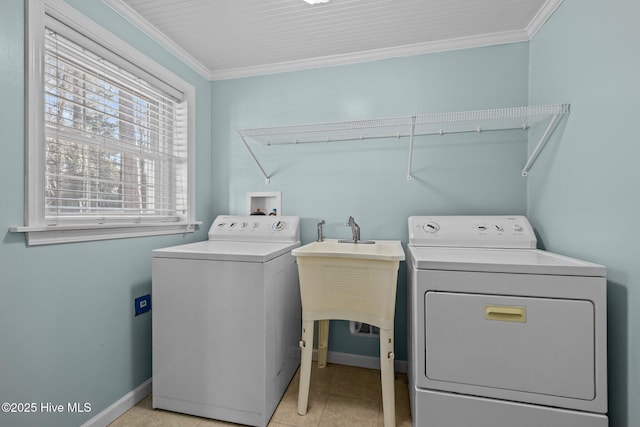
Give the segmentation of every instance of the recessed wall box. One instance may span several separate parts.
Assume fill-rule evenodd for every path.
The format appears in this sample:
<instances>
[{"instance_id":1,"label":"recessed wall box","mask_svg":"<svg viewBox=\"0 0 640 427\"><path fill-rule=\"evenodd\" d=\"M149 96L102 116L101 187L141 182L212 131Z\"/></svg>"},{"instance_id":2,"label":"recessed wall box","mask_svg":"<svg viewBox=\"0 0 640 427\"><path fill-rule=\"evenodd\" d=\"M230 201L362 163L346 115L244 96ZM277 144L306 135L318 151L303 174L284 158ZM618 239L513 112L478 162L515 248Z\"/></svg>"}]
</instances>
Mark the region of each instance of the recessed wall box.
<instances>
[{"instance_id":1,"label":"recessed wall box","mask_svg":"<svg viewBox=\"0 0 640 427\"><path fill-rule=\"evenodd\" d=\"M247 215L250 215L258 211L263 212L266 216L273 212L273 208L277 210L275 212L278 216L282 216L282 192L247 192Z\"/></svg>"}]
</instances>

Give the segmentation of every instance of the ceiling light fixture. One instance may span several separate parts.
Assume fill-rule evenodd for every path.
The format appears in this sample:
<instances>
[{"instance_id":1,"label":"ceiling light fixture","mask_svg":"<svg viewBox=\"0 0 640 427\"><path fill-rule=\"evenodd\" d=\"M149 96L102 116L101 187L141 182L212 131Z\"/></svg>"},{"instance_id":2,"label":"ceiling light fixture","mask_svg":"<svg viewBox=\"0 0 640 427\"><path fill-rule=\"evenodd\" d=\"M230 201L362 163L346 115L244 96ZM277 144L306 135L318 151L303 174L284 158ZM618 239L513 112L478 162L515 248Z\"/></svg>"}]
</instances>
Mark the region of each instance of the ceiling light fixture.
<instances>
[{"instance_id":1,"label":"ceiling light fixture","mask_svg":"<svg viewBox=\"0 0 640 427\"><path fill-rule=\"evenodd\" d=\"M330 0L304 0L306 3L314 5L315 4L327 3Z\"/></svg>"}]
</instances>

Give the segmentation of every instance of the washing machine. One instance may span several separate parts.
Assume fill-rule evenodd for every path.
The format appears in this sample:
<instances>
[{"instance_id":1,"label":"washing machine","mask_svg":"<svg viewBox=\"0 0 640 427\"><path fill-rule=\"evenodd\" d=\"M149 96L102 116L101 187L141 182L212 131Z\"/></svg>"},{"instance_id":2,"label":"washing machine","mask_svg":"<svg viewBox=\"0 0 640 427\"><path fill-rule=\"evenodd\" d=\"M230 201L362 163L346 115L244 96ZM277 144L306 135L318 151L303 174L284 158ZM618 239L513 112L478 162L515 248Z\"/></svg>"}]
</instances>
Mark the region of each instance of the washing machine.
<instances>
[{"instance_id":1,"label":"washing machine","mask_svg":"<svg viewBox=\"0 0 640 427\"><path fill-rule=\"evenodd\" d=\"M417 216L409 218L408 272L409 386L413 426L424 427L607 427L607 372L606 269L602 266L537 249L535 235L525 216Z\"/></svg>"},{"instance_id":2,"label":"washing machine","mask_svg":"<svg viewBox=\"0 0 640 427\"><path fill-rule=\"evenodd\" d=\"M207 241L154 250L152 261L152 293L153 303L152 334L153 356L152 407L253 426L266 426L300 363L299 338L301 334L301 305L296 264L290 250L299 246L299 218L291 216L218 216L212 224Z\"/></svg>"}]
</instances>

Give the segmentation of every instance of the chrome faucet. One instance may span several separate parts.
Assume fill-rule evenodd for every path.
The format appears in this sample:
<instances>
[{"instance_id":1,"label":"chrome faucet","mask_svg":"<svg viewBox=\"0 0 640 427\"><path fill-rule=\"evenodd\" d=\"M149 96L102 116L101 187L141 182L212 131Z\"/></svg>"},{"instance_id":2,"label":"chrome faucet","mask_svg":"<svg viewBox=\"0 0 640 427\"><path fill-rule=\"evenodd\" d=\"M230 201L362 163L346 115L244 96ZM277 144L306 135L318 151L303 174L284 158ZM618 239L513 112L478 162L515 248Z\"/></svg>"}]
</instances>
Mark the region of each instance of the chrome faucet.
<instances>
[{"instance_id":1,"label":"chrome faucet","mask_svg":"<svg viewBox=\"0 0 640 427\"><path fill-rule=\"evenodd\" d=\"M375 241L367 240L360 240L360 228L358 224L357 224L352 216L349 216L347 222L347 226L351 227L352 233L352 240L338 240L338 243L349 243L370 244L375 244Z\"/></svg>"},{"instance_id":2,"label":"chrome faucet","mask_svg":"<svg viewBox=\"0 0 640 427\"><path fill-rule=\"evenodd\" d=\"M353 243L357 243L360 239L360 228L358 224L357 224L352 216L349 216L348 220L346 225L350 227L351 227L352 233L352 237Z\"/></svg>"},{"instance_id":3,"label":"chrome faucet","mask_svg":"<svg viewBox=\"0 0 640 427\"><path fill-rule=\"evenodd\" d=\"M323 235L323 225L325 224L325 220L323 218L317 225L317 231L318 235L317 240L318 242L322 242L324 240Z\"/></svg>"}]
</instances>

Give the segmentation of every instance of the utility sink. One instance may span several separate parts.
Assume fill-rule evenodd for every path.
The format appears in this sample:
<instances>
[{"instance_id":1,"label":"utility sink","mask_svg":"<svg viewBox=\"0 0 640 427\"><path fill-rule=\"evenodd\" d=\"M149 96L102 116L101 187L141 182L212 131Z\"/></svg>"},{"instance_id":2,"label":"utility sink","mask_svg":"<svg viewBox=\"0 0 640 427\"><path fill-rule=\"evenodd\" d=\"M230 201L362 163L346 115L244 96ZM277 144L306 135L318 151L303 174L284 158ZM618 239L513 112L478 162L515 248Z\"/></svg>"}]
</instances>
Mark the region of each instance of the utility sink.
<instances>
[{"instance_id":1,"label":"utility sink","mask_svg":"<svg viewBox=\"0 0 640 427\"><path fill-rule=\"evenodd\" d=\"M362 322L383 328L393 328L398 270L400 261L406 258L400 241L390 240L377 240L374 244L340 243L334 239L326 239L321 242L313 242L295 249L291 252L297 259L303 313L303 317L318 319L341 319Z\"/></svg>"},{"instance_id":2,"label":"utility sink","mask_svg":"<svg viewBox=\"0 0 640 427\"><path fill-rule=\"evenodd\" d=\"M384 422L385 427L395 427L394 357L394 319L399 262L406 258L400 241L376 241L372 244L347 243L332 239L319 242L313 242L293 250L292 254L297 257L302 306L302 338L300 345L302 349L298 403L298 414L303 415L307 413L314 331L314 322L318 320L318 368L325 367L327 361L329 326L329 319L335 319L362 322L378 327L380 332L380 359Z\"/></svg>"},{"instance_id":3,"label":"utility sink","mask_svg":"<svg viewBox=\"0 0 640 427\"><path fill-rule=\"evenodd\" d=\"M374 244L367 244L340 242L335 239L325 239L324 241L318 242L313 242L297 248L292 251L293 255L297 257L327 257L346 258L363 259L383 261L401 261L405 259L405 255L402 247L400 241L388 240L375 241Z\"/></svg>"},{"instance_id":4,"label":"utility sink","mask_svg":"<svg viewBox=\"0 0 640 427\"><path fill-rule=\"evenodd\" d=\"M318 368L326 367L328 348L329 320L334 319L361 322L378 327L380 332L380 360L384 421L385 427L395 427L394 357L394 320L399 262L406 258L400 241L376 241L372 244L339 242L333 238L318 242L313 242L293 250L292 254L297 257L302 306L302 338L300 345L302 349L298 403L298 414L303 415L307 413L314 331L314 322L318 320Z\"/></svg>"}]
</instances>

